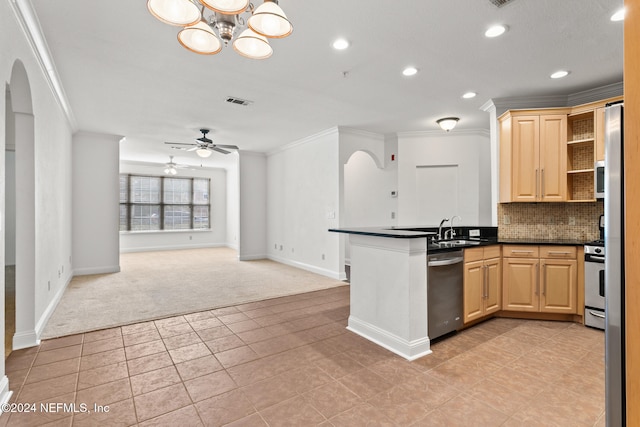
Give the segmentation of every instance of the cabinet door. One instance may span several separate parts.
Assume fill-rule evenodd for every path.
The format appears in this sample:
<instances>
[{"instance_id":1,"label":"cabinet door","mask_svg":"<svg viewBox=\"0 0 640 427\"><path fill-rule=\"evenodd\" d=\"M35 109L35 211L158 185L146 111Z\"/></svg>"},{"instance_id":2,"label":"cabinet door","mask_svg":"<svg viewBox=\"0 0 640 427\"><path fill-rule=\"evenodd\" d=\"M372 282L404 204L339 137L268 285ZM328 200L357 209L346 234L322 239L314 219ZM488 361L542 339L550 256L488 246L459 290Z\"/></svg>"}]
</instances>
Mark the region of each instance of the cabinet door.
<instances>
[{"instance_id":1,"label":"cabinet door","mask_svg":"<svg viewBox=\"0 0 640 427\"><path fill-rule=\"evenodd\" d=\"M595 161L605 160L605 108L601 107L596 109L595 114L595 127L594 131L595 135Z\"/></svg>"},{"instance_id":2,"label":"cabinet door","mask_svg":"<svg viewBox=\"0 0 640 427\"><path fill-rule=\"evenodd\" d=\"M567 187L567 181L566 177L567 167L567 115L547 115L540 117L540 163L539 167L540 185L540 200L552 202L566 201Z\"/></svg>"},{"instance_id":3,"label":"cabinet door","mask_svg":"<svg viewBox=\"0 0 640 427\"><path fill-rule=\"evenodd\" d=\"M518 311L531 311L535 312L539 311L538 280L538 259L516 258L504 258L503 279L503 310Z\"/></svg>"},{"instance_id":4,"label":"cabinet door","mask_svg":"<svg viewBox=\"0 0 640 427\"><path fill-rule=\"evenodd\" d=\"M539 116L520 116L512 118L512 166L511 170L512 174L512 201L517 202L533 202L538 200L539 192Z\"/></svg>"},{"instance_id":5,"label":"cabinet door","mask_svg":"<svg viewBox=\"0 0 640 427\"><path fill-rule=\"evenodd\" d=\"M545 312L558 313L577 314L577 260L567 260L543 259L541 262L541 280L540 311Z\"/></svg>"},{"instance_id":6,"label":"cabinet door","mask_svg":"<svg viewBox=\"0 0 640 427\"><path fill-rule=\"evenodd\" d=\"M474 320L483 316L483 302L484 280L484 265L483 260L465 263L464 270L464 323Z\"/></svg>"},{"instance_id":7,"label":"cabinet door","mask_svg":"<svg viewBox=\"0 0 640 427\"><path fill-rule=\"evenodd\" d=\"M484 264L486 271L486 294L484 303L484 314L490 314L501 310L502 304L502 267L500 258L493 259L485 260Z\"/></svg>"}]
</instances>

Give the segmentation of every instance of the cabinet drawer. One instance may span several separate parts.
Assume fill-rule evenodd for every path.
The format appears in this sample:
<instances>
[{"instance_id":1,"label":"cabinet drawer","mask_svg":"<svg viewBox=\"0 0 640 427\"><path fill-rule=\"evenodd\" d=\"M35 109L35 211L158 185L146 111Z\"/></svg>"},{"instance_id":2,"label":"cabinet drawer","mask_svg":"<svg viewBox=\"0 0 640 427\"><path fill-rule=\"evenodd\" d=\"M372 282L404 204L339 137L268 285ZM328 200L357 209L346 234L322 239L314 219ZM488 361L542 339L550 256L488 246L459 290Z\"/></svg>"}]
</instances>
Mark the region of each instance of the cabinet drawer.
<instances>
[{"instance_id":1,"label":"cabinet drawer","mask_svg":"<svg viewBox=\"0 0 640 427\"><path fill-rule=\"evenodd\" d=\"M485 260L495 258L499 258L501 255L501 249L500 245L491 245L493 246L488 246L484 247L484 258Z\"/></svg>"},{"instance_id":2,"label":"cabinet drawer","mask_svg":"<svg viewBox=\"0 0 640 427\"><path fill-rule=\"evenodd\" d=\"M577 248L574 246L540 246L540 258L565 259L576 259L577 255Z\"/></svg>"},{"instance_id":3,"label":"cabinet drawer","mask_svg":"<svg viewBox=\"0 0 640 427\"><path fill-rule=\"evenodd\" d=\"M476 261L483 260L484 252L484 248L468 248L464 250L464 262L472 262Z\"/></svg>"},{"instance_id":4,"label":"cabinet drawer","mask_svg":"<svg viewBox=\"0 0 640 427\"><path fill-rule=\"evenodd\" d=\"M503 245L503 256L506 257L534 258L539 258L539 246L515 245Z\"/></svg>"}]
</instances>

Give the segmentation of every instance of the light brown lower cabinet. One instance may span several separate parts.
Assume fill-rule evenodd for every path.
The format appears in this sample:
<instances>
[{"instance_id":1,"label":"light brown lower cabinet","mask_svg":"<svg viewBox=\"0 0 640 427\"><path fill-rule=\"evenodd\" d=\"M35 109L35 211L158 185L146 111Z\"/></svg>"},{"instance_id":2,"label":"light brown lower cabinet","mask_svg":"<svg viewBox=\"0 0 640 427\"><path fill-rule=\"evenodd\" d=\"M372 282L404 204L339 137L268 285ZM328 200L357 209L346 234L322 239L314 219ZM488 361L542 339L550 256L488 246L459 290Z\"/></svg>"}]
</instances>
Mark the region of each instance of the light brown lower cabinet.
<instances>
[{"instance_id":1,"label":"light brown lower cabinet","mask_svg":"<svg viewBox=\"0 0 640 427\"><path fill-rule=\"evenodd\" d=\"M464 273L464 324L501 310L502 290L501 286L502 276L501 249L499 245L480 248L465 249L464 256L465 260Z\"/></svg>"},{"instance_id":2,"label":"light brown lower cabinet","mask_svg":"<svg viewBox=\"0 0 640 427\"><path fill-rule=\"evenodd\" d=\"M577 251L575 247L569 246L529 246L503 245L503 310L509 311L577 314Z\"/></svg>"}]
</instances>

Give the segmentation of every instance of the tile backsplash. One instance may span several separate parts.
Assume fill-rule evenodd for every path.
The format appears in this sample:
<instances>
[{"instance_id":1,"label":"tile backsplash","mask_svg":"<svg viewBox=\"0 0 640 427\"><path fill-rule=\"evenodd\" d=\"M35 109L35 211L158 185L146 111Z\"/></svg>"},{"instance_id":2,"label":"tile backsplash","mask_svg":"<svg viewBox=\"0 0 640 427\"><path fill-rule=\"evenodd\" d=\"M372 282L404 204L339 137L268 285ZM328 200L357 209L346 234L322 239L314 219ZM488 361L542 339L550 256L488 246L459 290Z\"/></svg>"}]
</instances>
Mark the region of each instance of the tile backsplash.
<instances>
[{"instance_id":1,"label":"tile backsplash","mask_svg":"<svg viewBox=\"0 0 640 427\"><path fill-rule=\"evenodd\" d=\"M503 239L534 238L539 239L577 239L587 241L595 240L599 238L598 220L600 215L604 213L604 201L595 202L571 203L512 203L498 204L498 238ZM575 220L575 225L571 222Z\"/></svg>"}]
</instances>

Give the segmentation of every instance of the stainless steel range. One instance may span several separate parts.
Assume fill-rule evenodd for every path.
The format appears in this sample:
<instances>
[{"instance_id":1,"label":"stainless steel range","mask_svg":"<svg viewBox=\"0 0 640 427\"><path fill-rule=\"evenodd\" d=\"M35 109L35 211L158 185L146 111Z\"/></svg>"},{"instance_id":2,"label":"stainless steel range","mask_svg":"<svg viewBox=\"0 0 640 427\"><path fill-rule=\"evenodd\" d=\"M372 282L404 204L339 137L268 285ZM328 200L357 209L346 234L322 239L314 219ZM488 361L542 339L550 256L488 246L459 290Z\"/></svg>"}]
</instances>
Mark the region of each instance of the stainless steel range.
<instances>
[{"instance_id":1,"label":"stainless steel range","mask_svg":"<svg viewBox=\"0 0 640 427\"><path fill-rule=\"evenodd\" d=\"M584 247L585 261L584 265L585 273L585 277L584 281L585 287L585 325L604 330L605 328L605 249L603 239L588 243Z\"/></svg>"}]
</instances>

